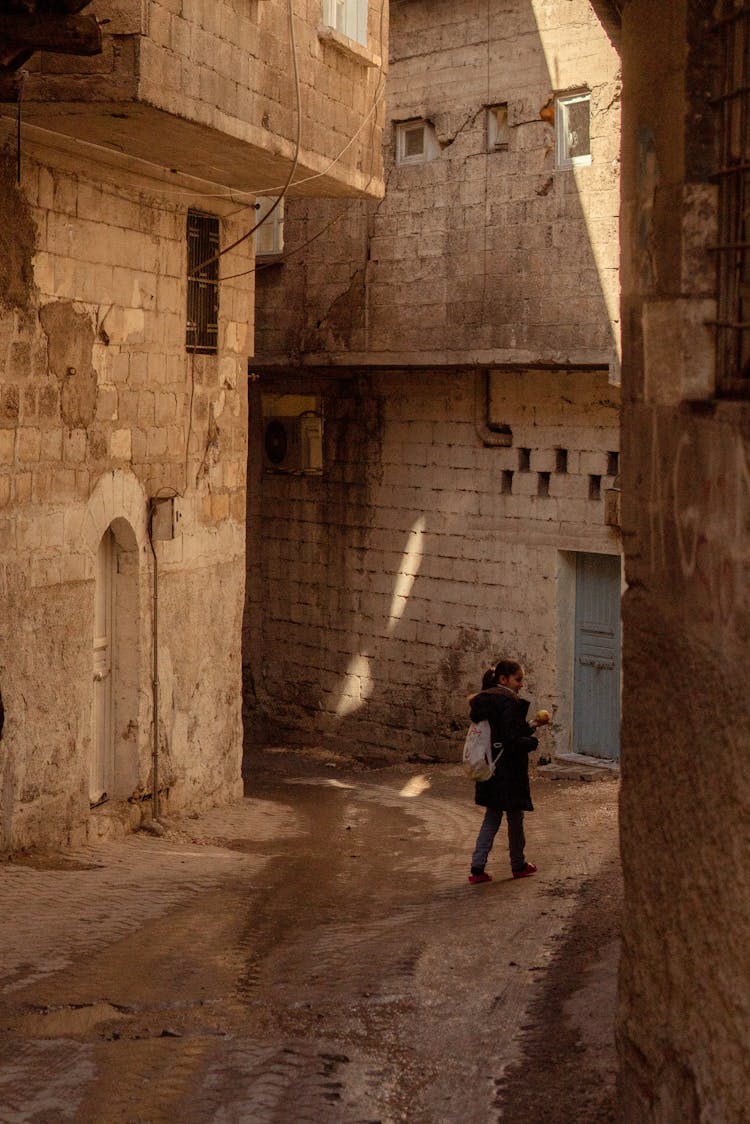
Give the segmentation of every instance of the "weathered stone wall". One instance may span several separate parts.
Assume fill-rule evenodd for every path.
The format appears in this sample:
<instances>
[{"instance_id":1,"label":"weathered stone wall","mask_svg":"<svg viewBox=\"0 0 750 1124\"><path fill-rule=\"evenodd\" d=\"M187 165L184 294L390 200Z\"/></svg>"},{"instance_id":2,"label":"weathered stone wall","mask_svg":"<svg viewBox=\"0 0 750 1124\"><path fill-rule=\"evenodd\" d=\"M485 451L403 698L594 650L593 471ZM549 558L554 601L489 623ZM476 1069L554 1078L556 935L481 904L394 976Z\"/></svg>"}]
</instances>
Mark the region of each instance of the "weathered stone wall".
<instances>
[{"instance_id":1,"label":"weathered stone wall","mask_svg":"<svg viewBox=\"0 0 750 1124\"><path fill-rule=\"evenodd\" d=\"M720 401L715 395L713 320L716 315L716 245L718 120L711 101L718 36L710 28L717 6L697 0L679 0L661 5L631 0L623 16L623 362L624 532L628 589L624 603L624 668L621 830L625 894L619 1018L621 1117L624 1122L741 1121L747 1117L749 1000L744 982L750 973L748 824L750 791L746 733L750 716L746 693L750 615L747 574L750 554L750 456L747 401Z\"/></svg>"},{"instance_id":2,"label":"weathered stone wall","mask_svg":"<svg viewBox=\"0 0 750 1124\"><path fill-rule=\"evenodd\" d=\"M387 54L388 4L370 4L366 47L322 31L322 0L294 0L294 41L291 37L288 0L214 0L198 3L161 0L95 0L89 10L103 21L103 52L90 58L40 54L30 60L23 95L25 119L90 141L116 147L182 171L263 194L273 194L283 185L296 146L298 119L296 78L298 74L301 123L298 181L315 174L313 184L297 189L306 194L348 194L353 189L370 192L382 185L382 106L372 112L382 85L381 63Z\"/></svg>"},{"instance_id":3,"label":"weathered stone wall","mask_svg":"<svg viewBox=\"0 0 750 1124\"><path fill-rule=\"evenodd\" d=\"M494 375L491 388L494 413L512 428L512 446L486 447L477 429L476 396L485 386L482 372L405 371L366 375L264 377L254 385L251 407L248 608L246 620L247 721L258 737L317 737L356 751L457 755L466 727L466 696L478 687L483 667L505 654L524 660L531 695L555 711L556 725L545 749L569 748L573 616L557 617L573 551L619 553L619 532L605 525L604 492L615 482L607 473L619 445L619 391L607 384L607 372L522 372ZM260 393L276 391L322 394L325 423L323 476L286 475L262 470ZM591 474L601 476L601 499L589 499ZM555 471L560 447L567 449L567 471ZM529 469L519 469L523 449L529 450ZM547 496L539 473L549 473Z\"/></svg>"},{"instance_id":4,"label":"weathered stone wall","mask_svg":"<svg viewBox=\"0 0 750 1124\"><path fill-rule=\"evenodd\" d=\"M252 275L221 285L218 355L189 355L185 348L186 292L186 207L217 210L215 201L164 195L154 183L89 162L84 173L74 158L29 148L23 163L20 188L14 183L15 161L2 160L0 212L6 230L12 227L13 269L0 272L0 585L2 593L0 677L4 714L0 756L0 842L6 848L80 837L89 817L88 779L92 749L92 661L96 560L100 539L111 524L117 541L116 599L121 645L112 674L120 685L114 745L127 761L119 770L120 799L151 793L153 564L148 528L148 498L176 496L177 529L174 539L153 544L159 566L160 775L166 807L194 806L235 797L241 791L240 640L244 577L246 422L246 357L251 344ZM222 243L245 229L244 215L221 221ZM238 259L247 266L251 256L246 244Z\"/></svg>"},{"instance_id":5,"label":"weathered stone wall","mask_svg":"<svg viewBox=\"0 0 750 1124\"><path fill-rule=\"evenodd\" d=\"M309 361L444 362L612 362L619 348L618 231L619 192L619 62L616 51L587 0L495 2L480 9L471 2L438 5L417 0L393 6L384 149L388 191L382 204L289 203L284 234L290 251L320 235L302 254L260 276L262 311L258 326L257 353L291 359L304 352ZM555 166L554 94L580 88L591 90L591 166L566 169ZM439 146L435 159L416 165L396 164L394 148L397 122L421 117L434 125ZM508 103L508 144L506 150L488 151L486 106Z\"/></svg>"}]
</instances>

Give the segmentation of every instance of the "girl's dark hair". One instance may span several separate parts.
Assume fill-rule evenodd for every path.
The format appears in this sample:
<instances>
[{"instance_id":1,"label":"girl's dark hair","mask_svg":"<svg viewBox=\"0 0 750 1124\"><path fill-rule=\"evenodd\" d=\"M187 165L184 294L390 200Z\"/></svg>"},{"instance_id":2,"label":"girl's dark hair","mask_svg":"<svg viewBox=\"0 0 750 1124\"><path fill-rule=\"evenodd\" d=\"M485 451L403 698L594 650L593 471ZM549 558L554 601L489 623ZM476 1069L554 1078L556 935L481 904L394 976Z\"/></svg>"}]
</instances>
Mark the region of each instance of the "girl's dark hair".
<instances>
[{"instance_id":1,"label":"girl's dark hair","mask_svg":"<svg viewBox=\"0 0 750 1124\"><path fill-rule=\"evenodd\" d=\"M482 680L482 690L486 690L498 684L501 677L509 677L522 671L522 665L514 660L502 659L495 665L490 667L484 672Z\"/></svg>"},{"instance_id":2,"label":"girl's dark hair","mask_svg":"<svg viewBox=\"0 0 750 1124\"><path fill-rule=\"evenodd\" d=\"M496 685L495 674L495 666L491 666L484 671L482 679L482 690L486 690Z\"/></svg>"}]
</instances>

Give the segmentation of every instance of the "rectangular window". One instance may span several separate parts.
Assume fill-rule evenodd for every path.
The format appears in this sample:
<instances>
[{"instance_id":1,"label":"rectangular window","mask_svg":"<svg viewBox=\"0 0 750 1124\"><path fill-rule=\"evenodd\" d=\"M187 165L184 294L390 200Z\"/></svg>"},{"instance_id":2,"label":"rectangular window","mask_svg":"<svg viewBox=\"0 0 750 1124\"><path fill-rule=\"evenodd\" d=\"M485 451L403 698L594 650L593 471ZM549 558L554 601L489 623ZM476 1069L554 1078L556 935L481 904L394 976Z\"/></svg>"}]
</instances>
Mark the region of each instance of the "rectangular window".
<instances>
[{"instance_id":1,"label":"rectangular window","mask_svg":"<svg viewBox=\"0 0 750 1124\"><path fill-rule=\"evenodd\" d=\"M509 143L508 109L507 103L487 107L487 143L488 151L499 151L508 149Z\"/></svg>"},{"instance_id":2,"label":"rectangular window","mask_svg":"<svg viewBox=\"0 0 750 1124\"><path fill-rule=\"evenodd\" d=\"M619 452L615 451L610 451L607 455L607 475L615 477L619 474Z\"/></svg>"},{"instance_id":3,"label":"rectangular window","mask_svg":"<svg viewBox=\"0 0 750 1124\"><path fill-rule=\"evenodd\" d=\"M280 255L283 251L284 199L272 210L277 201L275 197L259 196L256 200L256 222L263 222L255 233L256 247L256 256L265 257Z\"/></svg>"},{"instance_id":4,"label":"rectangular window","mask_svg":"<svg viewBox=\"0 0 750 1124\"><path fill-rule=\"evenodd\" d=\"M187 311L186 350L203 353L216 353L218 349L219 276L219 260L217 256L220 247L219 232L219 217L190 210L187 217Z\"/></svg>"},{"instance_id":5,"label":"rectangular window","mask_svg":"<svg viewBox=\"0 0 750 1124\"><path fill-rule=\"evenodd\" d=\"M503 470L501 480L501 494L512 495L513 487L513 476L514 474L512 470Z\"/></svg>"},{"instance_id":6,"label":"rectangular window","mask_svg":"<svg viewBox=\"0 0 750 1124\"><path fill-rule=\"evenodd\" d=\"M329 26L354 41L367 46L367 26L368 0L323 0L322 9L323 23Z\"/></svg>"},{"instance_id":7,"label":"rectangular window","mask_svg":"<svg viewBox=\"0 0 750 1124\"><path fill-rule=\"evenodd\" d=\"M555 450L555 471L559 474L564 474L568 472L568 450L560 447Z\"/></svg>"},{"instance_id":8,"label":"rectangular window","mask_svg":"<svg viewBox=\"0 0 750 1124\"><path fill-rule=\"evenodd\" d=\"M546 471L538 473L538 481L537 492L539 496L549 496L550 492L550 481L551 473Z\"/></svg>"},{"instance_id":9,"label":"rectangular window","mask_svg":"<svg viewBox=\"0 0 750 1124\"><path fill-rule=\"evenodd\" d=\"M520 472L530 472L531 449L522 447L518 449L518 468Z\"/></svg>"},{"instance_id":10,"label":"rectangular window","mask_svg":"<svg viewBox=\"0 0 750 1124\"><path fill-rule=\"evenodd\" d=\"M601 499L601 476L592 474L589 477L589 499L592 500L597 501Z\"/></svg>"},{"instance_id":11,"label":"rectangular window","mask_svg":"<svg viewBox=\"0 0 750 1124\"><path fill-rule=\"evenodd\" d=\"M590 130L590 102L591 96L589 92L579 92L574 94L558 96L555 102L555 121L557 166L563 168L591 165Z\"/></svg>"},{"instance_id":12,"label":"rectangular window","mask_svg":"<svg viewBox=\"0 0 750 1124\"><path fill-rule=\"evenodd\" d=\"M396 126L396 159L398 164L420 164L434 159L438 154L440 150L434 128L429 122L422 120L413 120L405 122L399 122Z\"/></svg>"}]
</instances>

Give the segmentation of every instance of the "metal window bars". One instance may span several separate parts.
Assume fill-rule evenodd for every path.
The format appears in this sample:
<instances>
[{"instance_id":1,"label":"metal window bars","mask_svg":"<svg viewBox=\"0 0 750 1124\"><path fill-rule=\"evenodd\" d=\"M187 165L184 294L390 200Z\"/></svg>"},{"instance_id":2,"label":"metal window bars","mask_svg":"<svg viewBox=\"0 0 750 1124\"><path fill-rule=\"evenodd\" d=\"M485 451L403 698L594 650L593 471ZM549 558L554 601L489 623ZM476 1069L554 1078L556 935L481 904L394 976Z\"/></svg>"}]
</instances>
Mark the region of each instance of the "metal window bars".
<instances>
[{"instance_id":1,"label":"metal window bars","mask_svg":"<svg viewBox=\"0 0 750 1124\"><path fill-rule=\"evenodd\" d=\"M216 353L218 349L219 271L219 259L211 260L219 251L219 217L190 210L187 219L187 259L188 271L186 345L188 351L203 353Z\"/></svg>"},{"instance_id":2,"label":"metal window bars","mask_svg":"<svg viewBox=\"0 0 750 1124\"><path fill-rule=\"evenodd\" d=\"M720 111L720 160L717 177L719 183L718 292L716 332L717 392L724 396L750 396L750 0L724 0L716 27L721 43L721 92L718 99Z\"/></svg>"}]
</instances>

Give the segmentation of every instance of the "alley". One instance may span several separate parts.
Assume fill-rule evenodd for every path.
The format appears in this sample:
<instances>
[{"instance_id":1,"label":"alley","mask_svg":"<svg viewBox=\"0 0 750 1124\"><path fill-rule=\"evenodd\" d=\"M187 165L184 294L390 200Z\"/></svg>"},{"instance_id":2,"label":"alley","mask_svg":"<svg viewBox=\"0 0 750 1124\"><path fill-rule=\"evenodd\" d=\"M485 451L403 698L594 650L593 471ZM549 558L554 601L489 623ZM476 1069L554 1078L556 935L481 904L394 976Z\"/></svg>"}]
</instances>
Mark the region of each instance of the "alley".
<instances>
[{"instance_id":1,"label":"alley","mask_svg":"<svg viewBox=\"0 0 750 1124\"><path fill-rule=\"evenodd\" d=\"M278 750L254 754L243 803L171 823L163 838L145 833L52 856L19 856L0 867L0 910L3 916L0 1009L0 1122L171 1122L412 1121L416 1123L546 1120L548 1124L612 1120L613 1018L618 910L616 782L535 781L536 812L528 820L528 854L541 868L535 879L511 881L504 846L490 860L495 882L474 888L466 883L467 859L480 818L458 766L427 763L371 768L315 750Z\"/></svg>"}]
</instances>

